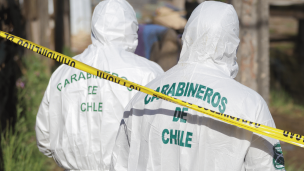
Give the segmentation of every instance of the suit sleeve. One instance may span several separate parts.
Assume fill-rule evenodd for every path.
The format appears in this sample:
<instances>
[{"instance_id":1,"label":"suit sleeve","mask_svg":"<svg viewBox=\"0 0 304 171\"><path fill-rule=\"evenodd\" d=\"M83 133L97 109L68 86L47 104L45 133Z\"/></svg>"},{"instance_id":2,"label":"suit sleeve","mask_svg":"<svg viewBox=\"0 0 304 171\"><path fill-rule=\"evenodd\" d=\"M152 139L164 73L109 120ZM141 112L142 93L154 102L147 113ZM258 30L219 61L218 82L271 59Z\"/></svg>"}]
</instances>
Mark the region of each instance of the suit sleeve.
<instances>
[{"instance_id":1,"label":"suit sleeve","mask_svg":"<svg viewBox=\"0 0 304 171\"><path fill-rule=\"evenodd\" d=\"M246 171L276 171L280 170L285 171L283 154L279 140L278 140L254 133L253 134L251 144L246 155L245 160L245 164L244 164ZM269 111L268 107L266 103L262 98L258 106L256 122L264 125L272 127L276 127L273 119Z\"/></svg>"},{"instance_id":2,"label":"suit sleeve","mask_svg":"<svg viewBox=\"0 0 304 171\"><path fill-rule=\"evenodd\" d=\"M49 126L49 100L50 88L50 84L49 84L45 92L44 96L40 105L36 119L36 126L35 126L37 145L40 152L41 152L48 157L52 157L52 154L50 148Z\"/></svg>"}]
</instances>

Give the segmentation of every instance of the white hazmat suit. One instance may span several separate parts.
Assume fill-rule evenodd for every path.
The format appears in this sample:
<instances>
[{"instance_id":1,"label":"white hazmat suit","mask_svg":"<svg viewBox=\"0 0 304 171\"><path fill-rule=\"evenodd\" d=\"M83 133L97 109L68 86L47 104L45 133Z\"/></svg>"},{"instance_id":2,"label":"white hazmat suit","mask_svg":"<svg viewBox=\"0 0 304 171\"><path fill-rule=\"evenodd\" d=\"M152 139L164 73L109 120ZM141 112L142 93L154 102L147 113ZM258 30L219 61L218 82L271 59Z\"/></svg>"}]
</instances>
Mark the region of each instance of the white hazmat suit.
<instances>
[{"instance_id":1,"label":"white hazmat suit","mask_svg":"<svg viewBox=\"0 0 304 171\"><path fill-rule=\"evenodd\" d=\"M187 108L141 93L137 93L126 108L112 156L111 170L148 171L256 171L265 171L284 170L284 161L279 141L271 138L265 137L223 122ZM237 75L238 67L236 60L236 53L239 42L239 26L238 17L233 7L225 3L205 1L194 10L186 26L183 36L183 45L180 60L178 64L161 76L151 82L146 86L162 93L205 108L269 126L275 127L273 119L263 98L254 91L232 79Z\"/></svg>"},{"instance_id":2,"label":"white hazmat suit","mask_svg":"<svg viewBox=\"0 0 304 171\"><path fill-rule=\"evenodd\" d=\"M111 156L116 137L123 114L124 109L130 100L137 91L108 81L71 67L66 65L61 65L53 74L50 80L38 112L36 122L36 131L37 143L39 150L47 156L54 158L58 165L66 169L87 170L109 170L109 165L111 160ZM92 44L81 54L74 57L75 59L116 76L144 85L145 85L163 72L160 66L142 57L137 56L133 53L137 45L137 33L138 25L134 10L125 0L107 0L98 4L95 9L92 19Z\"/></svg>"}]
</instances>

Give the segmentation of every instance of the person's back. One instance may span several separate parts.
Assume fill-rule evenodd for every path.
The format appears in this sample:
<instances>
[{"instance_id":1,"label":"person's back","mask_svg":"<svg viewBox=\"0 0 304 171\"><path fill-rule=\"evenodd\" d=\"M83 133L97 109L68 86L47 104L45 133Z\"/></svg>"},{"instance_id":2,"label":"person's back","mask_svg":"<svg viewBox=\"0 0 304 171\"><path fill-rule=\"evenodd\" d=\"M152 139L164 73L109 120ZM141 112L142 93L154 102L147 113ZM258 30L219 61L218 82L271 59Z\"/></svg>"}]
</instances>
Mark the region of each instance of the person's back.
<instances>
[{"instance_id":1,"label":"person's back","mask_svg":"<svg viewBox=\"0 0 304 171\"><path fill-rule=\"evenodd\" d=\"M135 171L144 170L149 171L173 171L178 170L199 171L221 171L225 170L234 171L246 170L263 171L280 169L284 170L284 161L278 140L255 134L251 132L223 122L187 108L139 92L127 106L114 149L112 156L111 170L126 170ZM239 42L238 34L239 30L237 14L231 5L218 2L210 2L206 1L199 5L192 14L187 24L183 37L183 47L179 63L163 75L157 78L147 85L147 87L190 103L198 105L208 109L262 124L275 127L272 117L265 102L262 97L252 90L240 84L233 79L239 70L236 61L236 52Z\"/></svg>"},{"instance_id":2,"label":"person's back","mask_svg":"<svg viewBox=\"0 0 304 171\"><path fill-rule=\"evenodd\" d=\"M50 80L49 84L37 115L36 128L37 143L39 150L49 157L53 157L57 164L65 169L88 170L108 170L111 158L112 151L120 122L123 116L124 108L135 94L137 91L108 81L71 67L66 65L61 65L53 74ZM102 2L95 8L92 20L92 44L81 54L73 58L75 59L116 76L144 85L159 75L163 73L162 69L156 64L142 57L137 56L133 53L137 45L137 24L135 13L130 5L124 0L107 0Z\"/></svg>"}]
</instances>

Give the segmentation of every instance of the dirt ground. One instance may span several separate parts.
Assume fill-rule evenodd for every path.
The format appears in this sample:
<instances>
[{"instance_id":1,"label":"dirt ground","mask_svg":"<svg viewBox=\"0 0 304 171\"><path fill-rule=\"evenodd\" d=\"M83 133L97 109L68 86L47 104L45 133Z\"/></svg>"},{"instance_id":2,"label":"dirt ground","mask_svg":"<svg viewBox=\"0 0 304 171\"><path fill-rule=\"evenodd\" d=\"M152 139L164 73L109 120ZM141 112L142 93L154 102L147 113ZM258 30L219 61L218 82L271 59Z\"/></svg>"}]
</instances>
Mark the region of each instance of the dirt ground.
<instances>
[{"instance_id":1,"label":"dirt ground","mask_svg":"<svg viewBox=\"0 0 304 171\"><path fill-rule=\"evenodd\" d=\"M294 116L292 117L288 115L279 114L272 110L272 114L277 128L289 131L303 135L304 135L304 128L302 124L303 124L304 116ZM304 148L303 148L296 146L283 142L281 142L282 149L284 155L285 163L292 164L295 166L299 167L304 165L303 158L304 160Z\"/></svg>"}]
</instances>

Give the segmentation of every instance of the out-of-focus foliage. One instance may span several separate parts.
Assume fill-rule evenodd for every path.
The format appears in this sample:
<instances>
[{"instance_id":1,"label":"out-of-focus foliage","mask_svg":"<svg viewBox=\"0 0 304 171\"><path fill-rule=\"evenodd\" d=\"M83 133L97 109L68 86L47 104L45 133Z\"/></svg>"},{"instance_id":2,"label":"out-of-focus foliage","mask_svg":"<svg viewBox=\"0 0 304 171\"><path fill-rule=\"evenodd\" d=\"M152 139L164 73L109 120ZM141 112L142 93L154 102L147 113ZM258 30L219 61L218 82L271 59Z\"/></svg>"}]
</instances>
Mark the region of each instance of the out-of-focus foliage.
<instances>
[{"instance_id":1,"label":"out-of-focus foliage","mask_svg":"<svg viewBox=\"0 0 304 171\"><path fill-rule=\"evenodd\" d=\"M19 65L20 63L20 58L23 52L23 48L1 38L0 41L0 130L1 136L3 130L7 128L10 132L14 132L14 126L16 122L17 114L16 106L17 104L17 95L16 82L21 73ZM0 29L7 32L11 33L15 35L23 37L24 31L24 26L23 19L21 15L21 11L19 7L18 1L2 0L0 3ZM4 156L0 155L0 170L4 170ZM5 152L6 149L2 147L0 150L0 154ZM1 144L4 143L3 136L0 137Z\"/></svg>"},{"instance_id":2,"label":"out-of-focus foliage","mask_svg":"<svg viewBox=\"0 0 304 171\"><path fill-rule=\"evenodd\" d=\"M7 127L7 122L13 125L16 121L16 105L17 99L16 82L21 74L19 65L20 63L20 57L22 56L24 49L13 43L5 40L1 38L0 41L0 128L3 129ZM9 0L5 1L0 1L0 30L8 32L17 36L24 37L24 22L19 6L18 1L12 1Z\"/></svg>"},{"instance_id":3,"label":"out-of-focus foliage","mask_svg":"<svg viewBox=\"0 0 304 171\"><path fill-rule=\"evenodd\" d=\"M27 126L27 118L20 116L23 109L21 106L17 105L17 120L16 124L15 131L12 131L12 128L8 127L1 135L1 144L3 159L3 167L5 171L16 171L20 170L25 171L38 171L42 170L42 168L45 162L45 158L41 155L37 149L34 136L35 136L34 132L29 130Z\"/></svg>"},{"instance_id":4,"label":"out-of-focus foliage","mask_svg":"<svg viewBox=\"0 0 304 171\"><path fill-rule=\"evenodd\" d=\"M270 72L271 76L271 86L276 89L283 89L292 98L294 103L302 103L304 99L303 92L302 90L304 85L304 73L301 64L298 60L294 52L294 45L291 43L280 43L282 44L273 45L270 49L270 64L271 68Z\"/></svg>"},{"instance_id":5,"label":"out-of-focus foliage","mask_svg":"<svg viewBox=\"0 0 304 171\"><path fill-rule=\"evenodd\" d=\"M45 163L51 163L47 157L40 153L36 145L36 141L34 128L37 112L45 90L47 86L50 75L46 74L46 67L43 66L40 61L40 56L33 55L28 57L24 58L24 68L25 72L24 76L19 79L17 83L18 88L17 95L17 103L16 107L17 113L16 125L8 125L6 129L2 131L1 138L1 145L3 161L3 166L4 170L9 171L25 171L29 170L33 171L48 170L53 166Z\"/></svg>"},{"instance_id":6,"label":"out-of-focus foliage","mask_svg":"<svg viewBox=\"0 0 304 171\"><path fill-rule=\"evenodd\" d=\"M296 101L286 92L282 90L276 89L273 88L271 91L271 97L270 106L274 109L280 114L292 116L298 115L296 116L304 116L304 106L294 102Z\"/></svg>"},{"instance_id":7,"label":"out-of-focus foliage","mask_svg":"<svg viewBox=\"0 0 304 171\"><path fill-rule=\"evenodd\" d=\"M22 58L22 63L21 68L24 74L16 81L17 89L16 109L17 113L16 124L14 125L9 124L1 133L1 140L0 147L2 150L2 155L3 161L2 166L4 171L30 171L53 170L56 166L56 165L52 158L48 158L41 153L39 151L36 145L35 130L35 126L36 116L42 99L50 78L51 76L47 70L48 68L44 66L42 60L45 57L33 54ZM73 54L69 48L64 48L64 54L73 57ZM55 71L56 67L53 68Z\"/></svg>"}]
</instances>

